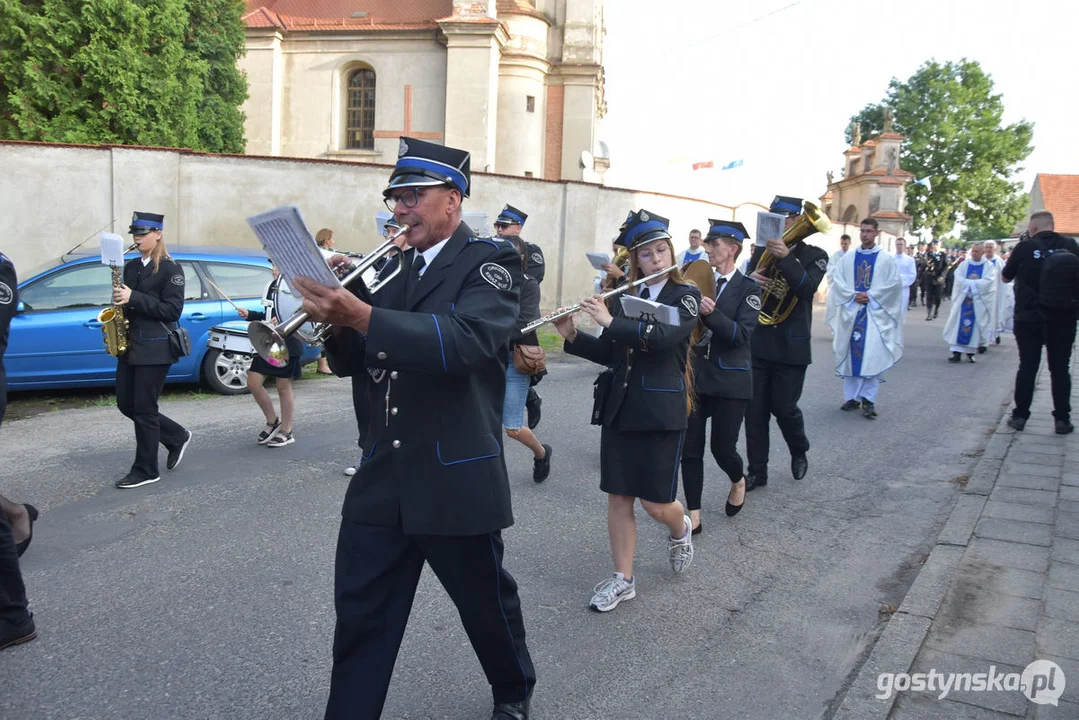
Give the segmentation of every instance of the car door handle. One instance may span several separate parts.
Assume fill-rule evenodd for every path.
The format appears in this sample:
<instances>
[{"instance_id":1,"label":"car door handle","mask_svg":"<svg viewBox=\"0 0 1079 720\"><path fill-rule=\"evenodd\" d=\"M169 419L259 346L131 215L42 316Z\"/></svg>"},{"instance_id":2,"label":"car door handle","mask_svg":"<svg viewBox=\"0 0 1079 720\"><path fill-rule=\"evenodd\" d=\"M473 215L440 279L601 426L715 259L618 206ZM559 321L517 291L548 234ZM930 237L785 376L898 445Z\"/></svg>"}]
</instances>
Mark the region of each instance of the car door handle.
<instances>
[{"instance_id":1,"label":"car door handle","mask_svg":"<svg viewBox=\"0 0 1079 720\"><path fill-rule=\"evenodd\" d=\"M204 322L210 319L209 316L202 313L194 313L187 317L190 320L194 322Z\"/></svg>"},{"instance_id":2,"label":"car door handle","mask_svg":"<svg viewBox=\"0 0 1079 720\"><path fill-rule=\"evenodd\" d=\"M91 328L100 328L105 324L96 320L91 320L83 323L84 327Z\"/></svg>"}]
</instances>

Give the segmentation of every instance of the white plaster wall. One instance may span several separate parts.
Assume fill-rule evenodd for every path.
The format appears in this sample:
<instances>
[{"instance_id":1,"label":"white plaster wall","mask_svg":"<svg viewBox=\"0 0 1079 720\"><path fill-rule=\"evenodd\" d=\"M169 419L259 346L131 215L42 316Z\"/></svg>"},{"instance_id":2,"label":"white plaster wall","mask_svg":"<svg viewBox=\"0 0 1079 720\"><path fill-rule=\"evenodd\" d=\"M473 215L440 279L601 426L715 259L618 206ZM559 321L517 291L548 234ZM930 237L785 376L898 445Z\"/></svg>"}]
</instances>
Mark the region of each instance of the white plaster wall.
<instances>
[{"instance_id":1,"label":"white plaster wall","mask_svg":"<svg viewBox=\"0 0 1079 720\"><path fill-rule=\"evenodd\" d=\"M258 38L248 37L246 44L246 54L238 60L238 67L247 74L248 86L248 97L242 106L245 117L246 152L250 154L267 155L277 154L276 140L279 134L279 120L276 116L279 111L279 90L280 80L275 81L280 75L280 45L276 37L259 36Z\"/></svg>"},{"instance_id":2,"label":"white plaster wall","mask_svg":"<svg viewBox=\"0 0 1079 720\"><path fill-rule=\"evenodd\" d=\"M496 159L494 153L497 128L497 93L499 50L492 36L451 34L448 38L449 44L446 69L447 101L445 116L445 145L469 149L472 154L471 166L474 171L494 171Z\"/></svg>"}]
</instances>

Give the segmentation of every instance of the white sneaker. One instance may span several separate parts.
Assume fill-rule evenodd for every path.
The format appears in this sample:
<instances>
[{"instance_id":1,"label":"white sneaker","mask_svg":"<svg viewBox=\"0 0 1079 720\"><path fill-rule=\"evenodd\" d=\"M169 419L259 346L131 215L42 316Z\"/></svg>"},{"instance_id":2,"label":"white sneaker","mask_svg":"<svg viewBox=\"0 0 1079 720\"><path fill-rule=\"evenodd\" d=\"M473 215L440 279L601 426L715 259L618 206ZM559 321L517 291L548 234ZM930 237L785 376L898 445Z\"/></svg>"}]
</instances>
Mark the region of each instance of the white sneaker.
<instances>
[{"instance_id":1,"label":"white sneaker","mask_svg":"<svg viewBox=\"0 0 1079 720\"><path fill-rule=\"evenodd\" d=\"M352 465L345 468L343 472L345 476L354 476L356 473L362 461L358 461Z\"/></svg>"},{"instance_id":2,"label":"white sneaker","mask_svg":"<svg viewBox=\"0 0 1079 720\"><path fill-rule=\"evenodd\" d=\"M669 546L670 564L675 573L682 573L689 567L692 561L694 553L691 530L692 526L691 520L687 514L684 518L686 532L682 538L669 538Z\"/></svg>"},{"instance_id":3,"label":"white sneaker","mask_svg":"<svg viewBox=\"0 0 1079 720\"><path fill-rule=\"evenodd\" d=\"M603 581L596 586L589 607L593 610L600 612L607 612L614 609L620 602L635 598L635 584L634 580L626 581L624 575L616 572L612 577Z\"/></svg>"}]
</instances>

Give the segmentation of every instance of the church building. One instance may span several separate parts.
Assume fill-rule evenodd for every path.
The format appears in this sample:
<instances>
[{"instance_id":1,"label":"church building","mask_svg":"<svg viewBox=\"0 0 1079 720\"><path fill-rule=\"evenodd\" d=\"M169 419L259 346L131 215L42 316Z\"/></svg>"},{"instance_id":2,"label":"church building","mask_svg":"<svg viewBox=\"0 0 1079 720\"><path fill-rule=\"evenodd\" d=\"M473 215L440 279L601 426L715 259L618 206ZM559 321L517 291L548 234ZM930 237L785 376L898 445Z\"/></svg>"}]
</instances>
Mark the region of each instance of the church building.
<instances>
[{"instance_id":1,"label":"church building","mask_svg":"<svg viewBox=\"0 0 1079 720\"><path fill-rule=\"evenodd\" d=\"M603 62L603 0L247 0L245 56L239 61L248 78L249 97L244 105L248 154L316 158L391 164L396 162L399 136L406 135L469 150L472 170L528 177L600 182L607 163L596 137L598 122L605 112Z\"/></svg>"}]
</instances>

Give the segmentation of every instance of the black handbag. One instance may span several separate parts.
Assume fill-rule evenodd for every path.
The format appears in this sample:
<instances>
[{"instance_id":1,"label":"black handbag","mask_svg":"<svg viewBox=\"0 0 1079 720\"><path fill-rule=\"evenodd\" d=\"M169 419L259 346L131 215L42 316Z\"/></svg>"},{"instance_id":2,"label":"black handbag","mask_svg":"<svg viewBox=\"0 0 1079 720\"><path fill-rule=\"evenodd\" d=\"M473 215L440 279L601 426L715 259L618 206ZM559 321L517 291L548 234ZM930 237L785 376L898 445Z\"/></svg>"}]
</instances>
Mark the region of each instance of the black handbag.
<instances>
[{"instance_id":1,"label":"black handbag","mask_svg":"<svg viewBox=\"0 0 1079 720\"><path fill-rule=\"evenodd\" d=\"M612 384L615 372L613 368L607 368L599 374L594 383L594 401L591 420L591 425L602 425L605 408Z\"/></svg>"},{"instance_id":2,"label":"black handbag","mask_svg":"<svg viewBox=\"0 0 1079 720\"><path fill-rule=\"evenodd\" d=\"M177 358L186 356L191 354L192 348L189 332L184 328L178 324L175 329L169 329L163 322L161 323L167 332L169 347L172 355Z\"/></svg>"}]
</instances>

